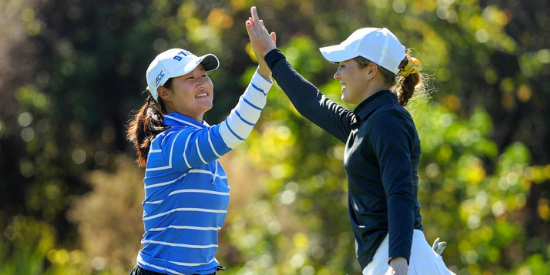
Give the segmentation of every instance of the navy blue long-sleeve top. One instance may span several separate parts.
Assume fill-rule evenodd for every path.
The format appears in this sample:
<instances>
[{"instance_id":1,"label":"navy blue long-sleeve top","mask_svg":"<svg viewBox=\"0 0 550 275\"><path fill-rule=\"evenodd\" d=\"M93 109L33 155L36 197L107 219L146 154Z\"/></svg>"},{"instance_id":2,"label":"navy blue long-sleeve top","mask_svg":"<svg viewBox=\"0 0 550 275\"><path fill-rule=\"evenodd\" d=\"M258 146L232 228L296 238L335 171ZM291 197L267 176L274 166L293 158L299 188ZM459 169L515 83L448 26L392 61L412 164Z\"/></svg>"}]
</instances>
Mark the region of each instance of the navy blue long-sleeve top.
<instances>
[{"instance_id":1,"label":"navy blue long-sleeve top","mask_svg":"<svg viewBox=\"0 0 550 275\"><path fill-rule=\"evenodd\" d=\"M347 110L327 98L314 86L293 69L279 50L275 49L269 52L265 57L266 62L271 69L273 77L289 98L298 111L305 117L341 141L346 143L344 163L348 178L348 188L349 214L356 241L356 254L362 270L368 265L385 237L389 232L389 260L399 257L405 257L409 262L413 233L413 229L422 230L420 205L417 199L418 183L417 168L421 151L419 138L412 118L407 110L400 106L396 95L390 91L379 91L359 104L354 111Z\"/></svg>"}]
</instances>

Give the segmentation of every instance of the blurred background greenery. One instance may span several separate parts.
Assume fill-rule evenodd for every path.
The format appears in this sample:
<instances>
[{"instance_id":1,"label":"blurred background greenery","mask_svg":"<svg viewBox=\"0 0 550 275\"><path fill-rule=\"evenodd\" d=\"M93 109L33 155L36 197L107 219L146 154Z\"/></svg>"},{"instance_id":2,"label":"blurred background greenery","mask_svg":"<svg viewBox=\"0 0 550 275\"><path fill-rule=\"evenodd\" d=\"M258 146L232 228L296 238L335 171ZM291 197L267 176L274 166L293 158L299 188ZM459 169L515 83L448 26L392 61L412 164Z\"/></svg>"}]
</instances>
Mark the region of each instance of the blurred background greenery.
<instances>
[{"instance_id":1,"label":"blurred background greenery","mask_svg":"<svg viewBox=\"0 0 550 275\"><path fill-rule=\"evenodd\" d=\"M317 48L338 43L360 26L389 27L423 64L433 91L430 100L418 99L409 107L417 124L423 147L419 196L428 242L440 237L449 243L443 257L450 268L458 274L550 274L550 241L550 101L550 2L541 0L352 0L344 1L310 0L293 1L135 0L109 1L73 0L4 0L0 1L0 155L0 275L125 274L134 266L143 228L141 221L142 179L144 172L133 163L135 155L123 132L131 111L144 104L145 69L157 53L176 46L201 54L212 52L220 58L221 68L211 74L216 90L215 108L206 114L210 124L221 122L236 103L256 67L244 27L251 6L256 4L269 29L278 32L278 44L291 63L333 100L339 101L340 85L331 78L337 66L324 61ZM269 94L268 105L250 139L222 159L232 185L232 197L228 216L220 237L219 261L229 269L222 274L360 274L347 212L346 178L342 163L344 145L301 117L277 86Z\"/></svg>"}]
</instances>

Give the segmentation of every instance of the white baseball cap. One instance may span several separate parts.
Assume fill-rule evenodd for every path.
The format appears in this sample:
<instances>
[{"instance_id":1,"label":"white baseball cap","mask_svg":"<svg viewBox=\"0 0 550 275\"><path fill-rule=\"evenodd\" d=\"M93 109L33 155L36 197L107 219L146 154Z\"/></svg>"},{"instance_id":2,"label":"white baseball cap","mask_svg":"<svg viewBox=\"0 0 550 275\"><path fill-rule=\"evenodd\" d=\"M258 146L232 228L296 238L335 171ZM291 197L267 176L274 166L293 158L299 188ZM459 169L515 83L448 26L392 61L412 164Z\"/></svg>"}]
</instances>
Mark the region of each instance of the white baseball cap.
<instances>
[{"instance_id":1,"label":"white baseball cap","mask_svg":"<svg viewBox=\"0 0 550 275\"><path fill-rule=\"evenodd\" d=\"M203 65L206 71L216 70L219 66L219 60L214 54L208 54L198 57L185 49L174 48L163 52L156 56L149 66L146 73L146 78L148 86L147 88L156 101L158 97L157 88L164 85L168 79L184 75L194 70L199 64Z\"/></svg>"},{"instance_id":2,"label":"white baseball cap","mask_svg":"<svg viewBox=\"0 0 550 275\"><path fill-rule=\"evenodd\" d=\"M394 73L398 74L401 69L397 68L406 55L405 48L394 34L386 28L363 28L355 31L344 41L338 45L331 46L320 48L322 55L328 60L332 62L339 62L348 60L356 57L361 56Z\"/></svg>"}]
</instances>

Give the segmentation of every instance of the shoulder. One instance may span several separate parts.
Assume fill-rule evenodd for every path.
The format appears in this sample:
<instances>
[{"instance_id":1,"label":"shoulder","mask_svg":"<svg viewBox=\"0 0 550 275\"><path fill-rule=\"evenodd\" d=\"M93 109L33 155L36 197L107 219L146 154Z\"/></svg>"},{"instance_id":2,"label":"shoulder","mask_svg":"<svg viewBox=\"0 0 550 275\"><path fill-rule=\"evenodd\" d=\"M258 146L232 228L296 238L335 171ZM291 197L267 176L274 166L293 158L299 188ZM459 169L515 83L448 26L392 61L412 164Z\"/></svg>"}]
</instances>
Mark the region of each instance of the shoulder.
<instances>
[{"instance_id":1,"label":"shoulder","mask_svg":"<svg viewBox=\"0 0 550 275\"><path fill-rule=\"evenodd\" d=\"M183 136L187 136L191 134L197 128L189 127L173 126L156 135L153 140L152 143L157 145L161 147L166 145L167 141L170 141L176 138L180 138Z\"/></svg>"},{"instance_id":2,"label":"shoulder","mask_svg":"<svg viewBox=\"0 0 550 275\"><path fill-rule=\"evenodd\" d=\"M406 109L401 106L397 105L388 105L382 107L378 109L367 119L366 124L372 126L380 126L385 125L389 126L398 123L402 123L412 119L410 115Z\"/></svg>"},{"instance_id":3,"label":"shoulder","mask_svg":"<svg viewBox=\"0 0 550 275\"><path fill-rule=\"evenodd\" d=\"M407 110L401 106L397 105L388 105L390 106L385 106L374 112L367 120L364 127L371 137L375 138L378 137L391 140L399 137L397 136L405 135L409 136L414 135L415 129L414 123L411 116Z\"/></svg>"}]
</instances>

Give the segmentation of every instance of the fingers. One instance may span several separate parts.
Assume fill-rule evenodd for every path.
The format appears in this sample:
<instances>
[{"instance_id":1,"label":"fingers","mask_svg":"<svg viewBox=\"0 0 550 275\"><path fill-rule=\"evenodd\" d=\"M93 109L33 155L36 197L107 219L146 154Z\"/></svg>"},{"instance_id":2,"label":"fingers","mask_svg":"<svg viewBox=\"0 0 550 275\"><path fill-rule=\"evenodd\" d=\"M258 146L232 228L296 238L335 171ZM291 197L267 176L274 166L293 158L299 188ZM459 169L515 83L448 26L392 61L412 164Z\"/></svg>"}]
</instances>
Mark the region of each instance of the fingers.
<instances>
[{"instance_id":1,"label":"fingers","mask_svg":"<svg viewBox=\"0 0 550 275\"><path fill-rule=\"evenodd\" d=\"M246 21L247 25L247 30L250 27L254 32L254 22L252 17L248 17L250 18Z\"/></svg>"},{"instance_id":2,"label":"fingers","mask_svg":"<svg viewBox=\"0 0 550 275\"><path fill-rule=\"evenodd\" d=\"M252 8L251 6L251 17L249 17L248 21L250 21L251 25L251 26L257 37L261 38L265 37L264 40L268 36L270 35L269 34L263 22L263 20L260 20L258 16L257 9L254 5Z\"/></svg>"},{"instance_id":3,"label":"fingers","mask_svg":"<svg viewBox=\"0 0 550 275\"><path fill-rule=\"evenodd\" d=\"M262 28L266 35L271 36L271 35L265 26L264 21L262 20L260 20L260 22L262 26Z\"/></svg>"},{"instance_id":4,"label":"fingers","mask_svg":"<svg viewBox=\"0 0 550 275\"><path fill-rule=\"evenodd\" d=\"M259 23L259 18L257 12L257 10L255 6L254 6L252 7L251 8L251 18L248 20L251 20L252 24L253 28L254 26L255 31L258 31L257 26L258 21Z\"/></svg>"},{"instance_id":5,"label":"fingers","mask_svg":"<svg viewBox=\"0 0 550 275\"><path fill-rule=\"evenodd\" d=\"M274 32L273 31L270 35L273 45L276 47L276 33Z\"/></svg>"},{"instance_id":6,"label":"fingers","mask_svg":"<svg viewBox=\"0 0 550 275\"><path fill-rule=\"evenodd\" d=\"M274 48L276 48L276 34L273 32L269 33L265 26L263 20L259 19L256 7L254 5L251 9L251 17L245 22L247 31L253 48L257 54L263 57L265 54Z\"/></svg>"},{"instance_id":7,"label":"fingers","mask_svg":"<svg viewBox=\"0 0 550 275\"><path fill-rule=\"evenodd\" d=\"M250 39L255 38L256 36L256 34L253 28L253 25L251 21L249 20L248 19L245 23L246 29Z\"/></svg>"},{"instance_id":8,"label":"fingers","mask_svg":"<svg viewBox=\"0 0 550 275\"><path fill-rule=\"evenodd\" d=\"M253 26L258 35L263 31L267 32L267 31L263 25L263 20L260 20L257 11L257 9L254 5L251 9L252 21Z\"/></svg>"},{"instance_id":9,"label":"fingers","mask_svg":"<svg viewBox=\"0 0 550 275\"><path fill-rule=\"evenodd\" d=\"M251 14L254 21L254 22L258 22L259 21L259 17L257 12L257 8L254 6L252 7L251 8Z\"/></svg>"}]
</instances>

